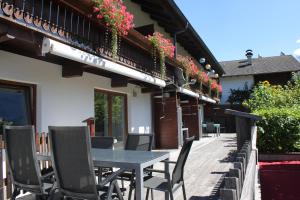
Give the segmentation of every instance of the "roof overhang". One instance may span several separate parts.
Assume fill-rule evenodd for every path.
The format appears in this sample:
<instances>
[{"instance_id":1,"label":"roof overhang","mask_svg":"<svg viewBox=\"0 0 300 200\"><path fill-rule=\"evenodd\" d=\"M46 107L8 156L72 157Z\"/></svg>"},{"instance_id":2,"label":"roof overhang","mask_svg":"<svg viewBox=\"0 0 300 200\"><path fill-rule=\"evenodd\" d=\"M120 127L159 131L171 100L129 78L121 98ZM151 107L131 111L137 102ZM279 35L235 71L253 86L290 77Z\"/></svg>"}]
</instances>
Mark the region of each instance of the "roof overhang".
<instances>
[{"instance_id":1,"label":"roof overhang","mask_svg":"<svg viewBox=\"0 0 300 200\"><path fill-rule=\"evenodd\" d=\"M56 41L48 38L44 38L42 48L42 53L45 54L49 53L54 55L75 61L87 65L121 75L137 80L152 84L161 87L165 87L167 83L163 80L149 75L131 68L122 65L92 54L62 43Z\"/></svg>"},{"instance_id":2,"label":"roof overhang","mask_svg":"<svg viewBox=\"0 0 300 200\"><path fill-rule=\"evenodd\" d=\"M176 32L180 31L185 29L187 23L189 23L188 29L184 32L178 35L177 36L177 40L197 61L204 57L217 73L221 75L225 73L222 67L207 46L197 32L189 22L185 16L181 11L173 0L163 0L165 1L157 0L131 0L140 5L143 11L149 13L151 18L157 21L160 26L164 27L165 30L172 35Z\"/></svg>"}]
</instances>

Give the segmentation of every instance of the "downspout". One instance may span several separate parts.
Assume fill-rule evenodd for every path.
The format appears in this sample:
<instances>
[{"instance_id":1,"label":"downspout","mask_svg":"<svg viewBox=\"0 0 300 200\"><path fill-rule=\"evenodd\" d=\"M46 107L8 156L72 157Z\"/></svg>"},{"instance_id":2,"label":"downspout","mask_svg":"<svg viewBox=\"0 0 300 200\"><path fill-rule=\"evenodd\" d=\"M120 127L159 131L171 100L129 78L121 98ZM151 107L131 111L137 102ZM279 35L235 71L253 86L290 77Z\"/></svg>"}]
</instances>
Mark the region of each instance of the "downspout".
<instances>
[{"instance_id":1,"label":"downspout","mask_svg":"<svg viewBox=\"0 0 300 200\"><path fill-rule=\"evenodd\" d=\"M174 53L174 57L176 60L177 54L177 35L181 34L187 31L187 30L189 26L189 23L188 20L184 29L176 32L174 34L174 39L173 37L174 41L173 43L175 47Z\"/></svg>"}]
</instances>

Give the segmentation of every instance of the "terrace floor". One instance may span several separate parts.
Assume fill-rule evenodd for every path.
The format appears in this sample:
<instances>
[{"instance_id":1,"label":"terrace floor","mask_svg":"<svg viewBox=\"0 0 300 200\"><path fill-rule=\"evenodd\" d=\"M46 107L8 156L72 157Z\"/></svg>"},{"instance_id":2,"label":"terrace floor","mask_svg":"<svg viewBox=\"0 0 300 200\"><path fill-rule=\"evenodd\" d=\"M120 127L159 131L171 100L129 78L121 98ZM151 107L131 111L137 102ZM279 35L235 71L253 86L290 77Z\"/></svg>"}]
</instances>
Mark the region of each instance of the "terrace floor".
<instances>
[{"instance_id":1,"label":"terrace floor","mask_svg":"<svg viewBox=\"0 0 300 200\"><path fill-rule=\"evenodd\" d=\"M195 141L193 145L188 159L185 168L185 180L187 196L189 200L217 200L219 196L218 191L223 177L228 170L233 166L232 162L234 153L236 149L236 134L221 134L221 137L214 137L211 135L207 137L202 138L201 141ZM171 156L170 160L176 161L180 150L171 150ZM175 200L182 200L183 198L181 188L174 193ZM164 194L160 192L154 192L155 200L164 200ZM29 200L34 199L29 195L18 199L24 199ZM153 167L159 169L163 169L163 164L158 164ZM170 170L172 170L172 166L170 166ZM123 199L128 199L127 196Z\"/></svg>"},{"instance_id":2,"label":"terrace floor","mask_svg":"<svg viewBox=\"0 0 300 200\"><path fill-rule=\"evenodd\" d=\"M193 145L188 159L185 168L184 175L186 187L187 196L189 200L216 200L220 197L218 193L224 174L230 170L228 169L233 167L233 156L236 149L236 134L223 134L219 137L205 137L200 140L202 141L195 141ZM174 193L174 198L177 200L182 200L183 198L181 188ZM164 195L160 192L154 192L155 200L164 200ZM171 156L170 160L176 160L179 154L179 150L175 150L171 152ZM163 169L163 165L159 164L153 167L155 168L159 168ZM171 171L173 166L170 166Z\"/></svg>"}]
</instances>

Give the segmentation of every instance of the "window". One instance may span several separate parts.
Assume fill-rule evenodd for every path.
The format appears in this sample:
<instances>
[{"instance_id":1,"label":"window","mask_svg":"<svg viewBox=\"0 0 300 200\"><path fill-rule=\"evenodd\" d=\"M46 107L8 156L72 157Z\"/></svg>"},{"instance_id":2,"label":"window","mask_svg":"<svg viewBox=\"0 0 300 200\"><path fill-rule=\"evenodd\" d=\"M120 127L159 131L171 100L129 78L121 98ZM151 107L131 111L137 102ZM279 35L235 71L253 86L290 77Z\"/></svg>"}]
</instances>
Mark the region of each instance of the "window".
<instances>
[{"instance_id":1,"label":"window","mask_svg":"<svg viewBox=\"0 0 300 200\"><path fill-rule=\"evenodd\" d=\"M100 90L95 90L95 136L112 136L117 139L118 143L122 143L127 133L127 98L126 94L112 92Z\"/></svg>"},{"instance_id":2,"label":"window","mask_svg":"<svg viewBox=\"0 0 300 200\"><path fill-rule=\"evenodd\" d=\"M28 84L16 83L18 82L2 81L0 79L0 119L6 122L10 122L14 125L35 125L35 93L36 89L34 85Z\"/></svg>"}]
</instances>

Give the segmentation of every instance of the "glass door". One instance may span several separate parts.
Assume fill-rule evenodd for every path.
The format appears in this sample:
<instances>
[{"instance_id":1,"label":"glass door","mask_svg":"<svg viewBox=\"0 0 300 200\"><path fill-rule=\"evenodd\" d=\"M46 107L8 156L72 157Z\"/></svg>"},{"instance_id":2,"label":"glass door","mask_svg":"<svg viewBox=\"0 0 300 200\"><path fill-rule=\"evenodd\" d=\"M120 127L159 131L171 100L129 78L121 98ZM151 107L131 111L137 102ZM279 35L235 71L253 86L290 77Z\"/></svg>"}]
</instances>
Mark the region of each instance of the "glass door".
<instances>
[{"instance_id":1,"label":"glass door","mask_svg":"<svg viewBox=\"0 0 300 200\"><path fill-rule=\"evenodd\" d=\"M95 90L95 136L112 136L117 140L118 144L122 145L124 141L125 137L127 133L127 98L126 94L123 94L106 91L100 90Z\"/></svg>"}]
</instances>

